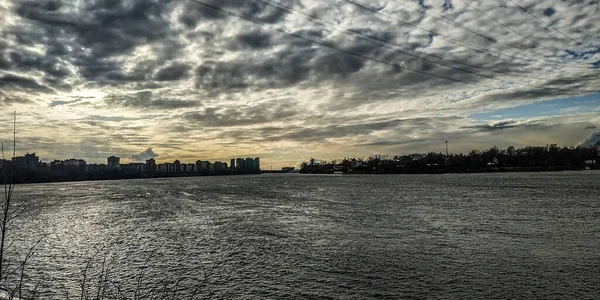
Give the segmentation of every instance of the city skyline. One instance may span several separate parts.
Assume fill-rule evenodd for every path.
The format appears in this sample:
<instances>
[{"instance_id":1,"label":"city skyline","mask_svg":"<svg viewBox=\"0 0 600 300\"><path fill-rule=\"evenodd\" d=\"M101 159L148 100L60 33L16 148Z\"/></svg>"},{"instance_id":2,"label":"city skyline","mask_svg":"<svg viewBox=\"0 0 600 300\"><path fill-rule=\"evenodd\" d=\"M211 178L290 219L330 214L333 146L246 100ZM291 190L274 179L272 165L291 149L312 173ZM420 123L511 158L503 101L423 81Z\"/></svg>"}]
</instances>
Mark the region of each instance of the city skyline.
<instances>
[{"instance_id":1,"label":"city skyline","mask_svg":"<svg viewBox=\"0 0 600 300\"><path fill-rule=\"evenodd\" d=\"M295 165L310 157L331 158L348 156L390 155L423 151L445 152L444 140L450 140L450 152L464 152L494 145L499 147L555 144L571 146L585 143L600 134L600 39L599 6L581 2L550 0L528 3L526 11L509 1L395 1L374 4L368 1L242 1L238 0L168 1L18 1L0 0L0 106L0 139L11 154L12 112L17 111L17 152L39 152L47 161L65 156L99 163L112 154L126 162L153 156L162 161L203 159L228 162L231 157L261 157L264 165L275 169Z\"/></svg>"},{"instance_id":2,"label":"city skyline","mask_svg":"<svg viewBox=\"0 0 600 300\"><path fill-rule=\"evenodd\" d=\"M13 183L53 182L103 180L151 178L172 177L241 175L261 173L260 158L234 158L230 166L226 162L216 161L212 162L203 160L197 160L191 163L175 160L171 162L158 163L152 157L144 162L128 163L121 163L120 158L115 156L107 156L105 164L88 163L82 159L72 159L56 160L49 162L44 162L34 153L26 153L25 155L13 157L9 160L0 158L0 169L4 174L11 173L10 177L3 177L0 182L4 183L8 180Z\"/></svg>"},{"instance_id":3,"label":"city skyline","mask_svg":"<svg viewBox=\"0 0 600 300\"><path fill-rule=\"evenodd\" d=\"M31 153L28 152L23 155L12 157L9 159L0 159L0 161L11 161L21 165L36 165L40 163L48 164L66 162L73 163L73 165L103 165L111 167L128 164L132 164L149 163L150 161L154 164L167 164L172 163L191 164L201 162L210 162L207 160L204 161L197 158L190 161L182 161L178 159L169 161L167 160L164 161L156 160L154 156L143 160L134 160L136 161L127 160L122 162L120 157L112 155L107 157L104 164L93 162L88 163L84 158L67 158L48 160L43 159L36 155L36 151ZM260 169L260 157L236 157L230 159L229 168L241 167L246 168L246 162L253 161L257 164L248 168ZM213 163L222 163L227 164L227 161L218 161L218 160Z\"/></svg>"}]
</instances>

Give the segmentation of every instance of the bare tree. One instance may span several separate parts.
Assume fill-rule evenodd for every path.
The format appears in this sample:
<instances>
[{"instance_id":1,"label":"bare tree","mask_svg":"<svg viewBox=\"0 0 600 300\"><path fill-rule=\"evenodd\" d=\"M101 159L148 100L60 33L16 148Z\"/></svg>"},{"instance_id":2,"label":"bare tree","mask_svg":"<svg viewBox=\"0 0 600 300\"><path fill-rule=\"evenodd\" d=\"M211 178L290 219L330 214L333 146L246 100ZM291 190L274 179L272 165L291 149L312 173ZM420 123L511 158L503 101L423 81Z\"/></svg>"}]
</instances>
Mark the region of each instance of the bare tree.
<instances>
[{"instance_id":1,"label":"bare tree","mask_svg":"<svg viewBox=\"0 0 600 300\"><path fill-rule=\"evenodd\" d=\"M0 205L0 299L21 299L23 296L23 287L25 276L25 270L27 263L32 256L35 248L45 236L45 235L32 245L21 262L15 265L11 264L11 260L7 256L7 252L16 240L17 237L12 237L9 241L10 229L16 219L25 211L28 206L28 200L24 200L16 205L13 202L13 194L15 187L15 172L16 166L14 161L10 164L8 164L5 156L4 143L0 143L2 159L2 163L0 167L2 171L2 177L4 192ZM13 118L13 160L16 156L16 111ZM10 278L15 278L13 282L9 283Z\"/></svg>"},{"instance_id":2,"label":"bare tree","mask_svg":"<svg viewBox=\"0 0 600 300\"><path fill-rule=\"evenodd\" d=\"M14 185L13 181L14 177L14 168L11 168L12 174L10 179L7 178L7 166L3 164L6 161L4 151L4 143L1 144L2 152L2 163L4 191L4 199L2 207L2 217L0 220L0 232L1 236L0 247L0 280L2 280L4 273L4 262L5 244L7 232L7 227L11 201L12 197L12 193L14 189ZM13 151L16 155L16 139L17 138L13 138ZM14 137L16 136L16 129L12 132L14 132ZM16 115L14 124L16 124Z\"/></svg>"}]
</instances>

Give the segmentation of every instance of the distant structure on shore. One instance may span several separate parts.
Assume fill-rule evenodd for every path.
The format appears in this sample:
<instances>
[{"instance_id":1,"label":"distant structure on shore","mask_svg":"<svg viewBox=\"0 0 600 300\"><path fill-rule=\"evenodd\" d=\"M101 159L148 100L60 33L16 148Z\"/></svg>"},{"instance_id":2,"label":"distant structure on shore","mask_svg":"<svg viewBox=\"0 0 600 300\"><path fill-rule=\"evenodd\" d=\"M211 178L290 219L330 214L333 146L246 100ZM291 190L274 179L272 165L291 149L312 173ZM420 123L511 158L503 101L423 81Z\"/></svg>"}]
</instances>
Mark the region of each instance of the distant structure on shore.
<instances>
[{"instance_id":1,"label":"distant structure on shore","mask_svg":"<svg viewBox=\"0 0 600 300\"><path fill-rule=\"evenodd\" d=\"M262 173L296 173L300 171L295 168L296 167L283 167L279 170L263 170Z\"/></svg>"},{"instance_id":2,"label":"distant structure on shore","mask_svg":"<svg viewBox=\"0 0 600 300\"><path fill-rule=\"evenodd\" d=\"M336 161L319 161L315 159L302 163L300 173L334 173L338 172L349 174L402 174L435 173L466 173L489 172L540 171L579 170L600 169L600 143L594 146L560 147L554 144L543 147L526 147L518 149L511 146L506 149L501 149L494 147L483 151L473 150L466 154L455 154L430 152L426 154L419 154L399 155L383 159L379 156L370 157L366 159L354 158L346 158Z\"/></svg>"},{"instance_id":3,"label":"distant structure on shore","mask_svg":"<svg viewBox=\"0 0 600 300\"><path fill-rule=\"evenodd\" d=\"M6 168L15 171L14 183L43 182L66 181L97 180L120 179L167 177L190 176L260 174L260 157L252 158L244 158L230 159L233 163L230 167L224 162L217 161L213 163L208 161L198 160L194 163L183 163L178 160L159 164L152 158L145 161L147 162L120 164L120 157L112 156L107 157L107 164L88 164L85 160L72 158L64 160L55 160L49 163L40 162L38 155L28 153L24 156L15 157L11 160L0 160L0 170Z\"/></svg>"},{"instance_id":4,"label":"distant structure on shore","mask_svg":"<svg viewBox=\"0 0 600 300\"><path fill-rule=\"evenodd\" d=\"M241 158L231 159L231 163L230 166L232 171L240 171L245 172L247 171L252 172L256 172L261 170L260 167L260 160L259 156L254 158Z\"/></svg>"}]
</instances>

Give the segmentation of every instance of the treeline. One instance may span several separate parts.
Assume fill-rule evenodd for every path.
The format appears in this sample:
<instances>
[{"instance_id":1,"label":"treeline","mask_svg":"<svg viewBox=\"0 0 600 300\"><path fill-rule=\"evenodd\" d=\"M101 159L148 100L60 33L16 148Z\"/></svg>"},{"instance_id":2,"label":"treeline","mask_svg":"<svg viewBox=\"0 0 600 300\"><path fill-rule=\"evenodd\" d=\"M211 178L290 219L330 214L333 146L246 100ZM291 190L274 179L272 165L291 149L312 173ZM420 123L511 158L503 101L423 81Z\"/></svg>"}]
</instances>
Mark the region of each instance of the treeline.
<instances>
[{"instance_id":1,"label":"treeline","mask_svg":"<svg viewBox=\"0 0 600 300\"><path fill-rule=\"evenodd\" d=\"M313 159L302 164L300 173L333 173L337 172L348 173L453 173L486 172L531 171L549 171L572 170L599 169L599 147L559 147L555 145L548 146L516 148L511 146L505 149L494 147L483 151L473 150L465 154L448 154L433 152L425 154L413 154L397 156L387 159L383 159L379 157L371 157L366 159L346 158L340 161L317 161Z\"/></svg>"}]
</instances>

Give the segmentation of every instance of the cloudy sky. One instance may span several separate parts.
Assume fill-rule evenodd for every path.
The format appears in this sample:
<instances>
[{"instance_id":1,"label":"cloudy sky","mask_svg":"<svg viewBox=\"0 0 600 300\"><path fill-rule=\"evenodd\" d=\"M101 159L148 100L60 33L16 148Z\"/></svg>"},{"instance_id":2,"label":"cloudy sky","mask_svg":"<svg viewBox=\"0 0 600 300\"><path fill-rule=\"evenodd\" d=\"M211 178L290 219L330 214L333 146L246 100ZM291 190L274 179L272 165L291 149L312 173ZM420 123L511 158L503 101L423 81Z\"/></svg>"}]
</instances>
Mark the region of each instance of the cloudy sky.
<instances>
[{"instance_id":1,"label":"cloudy sky","mask_svg":"<svg viewBox=\"0 0 600 300\"><path fill-rule=\"evenodd\" d=\"M127 162L157 156L159 161L227 160L239 156L261 156L264 168L291 165L308 157L327 158L443 151L447 139L452 152L498 147L551 144L578 145L600 131L600 41L600 0L514 0L510 1L410 0L369 1L317 0L197 0L209 6L190 1L144 0L0 0L0 139L10 143L12 111L18 111L18 152L36 152L43 160L82 158L92 162L105 162L108 155L117 155Z\"/></svg>"}]
</instances>

